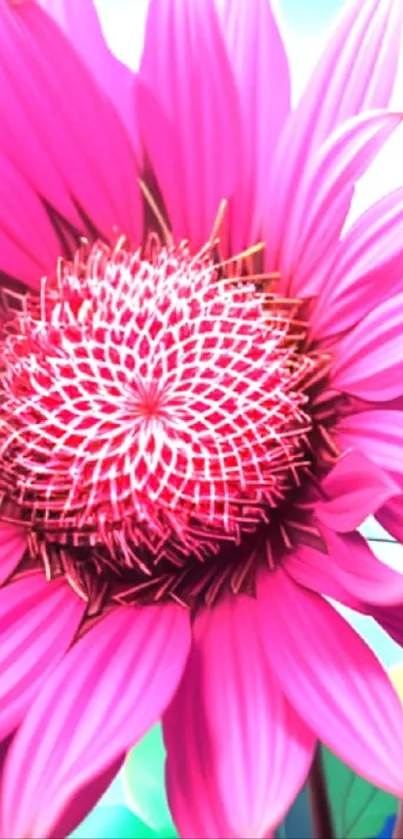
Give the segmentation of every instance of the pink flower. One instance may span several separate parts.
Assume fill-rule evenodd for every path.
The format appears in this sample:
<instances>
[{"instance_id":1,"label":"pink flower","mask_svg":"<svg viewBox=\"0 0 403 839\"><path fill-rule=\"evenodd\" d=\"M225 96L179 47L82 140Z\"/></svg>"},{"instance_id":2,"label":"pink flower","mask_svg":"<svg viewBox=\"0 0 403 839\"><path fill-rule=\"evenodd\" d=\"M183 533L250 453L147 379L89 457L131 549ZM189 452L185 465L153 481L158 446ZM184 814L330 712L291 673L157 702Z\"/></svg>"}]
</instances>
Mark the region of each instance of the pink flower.
<instances>
[{"instance_id":1,"label":"pink flower","mask_svg":"<svg viewBox=\"0 0 403 839\"><path fill-rule=\"evenodd\" d=\"M43 0L48 14L34 2L0 2L0 247L3 295L2 374L0 409L1 548L0 553L0 730L3 740L0 820L2 837L65 837L96 802L131 747L157 719L163 717L169 801L179 833L185 837L262 837L280 821L308 774L317 737L374 784L403 796L403 709L375 655L322 595L392 623L403 597L403 577L378 561L356 529L372 512L397 536L402 538L403 191L399 188L342 233L355 184L403 116L385 110L395 75L403 13L401 0L351 2L298 107L290 113L288 61L268 0L151 0L141 69L135 76L108 53L91 0Z\"/></svg>"}]
</instances>

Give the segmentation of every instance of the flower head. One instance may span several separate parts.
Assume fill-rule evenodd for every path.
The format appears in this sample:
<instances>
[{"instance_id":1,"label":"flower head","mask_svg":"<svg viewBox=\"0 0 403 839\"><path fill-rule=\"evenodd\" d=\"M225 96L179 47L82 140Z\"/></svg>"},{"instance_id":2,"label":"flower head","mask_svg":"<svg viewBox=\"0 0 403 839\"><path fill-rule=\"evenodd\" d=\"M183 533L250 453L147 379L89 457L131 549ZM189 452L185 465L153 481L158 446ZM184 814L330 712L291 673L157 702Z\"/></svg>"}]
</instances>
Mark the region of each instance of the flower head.
<instances>
[{"instance_id":1,"label":"flower head","mask_svg":"<svg viewBox=\"0 0 403 839\"><path fill-rule=\"evenodd\" d=\"M30 557L44 562L49 578L64 570L88 604L87 611L100 611L102 597L135 604L169 597L192 606L218 597L215 570L219 565L222 586L226 579L233 592L251 581L251 574L228 554L249 534L252 544L258 529L279 541L275 519L310 465L308 438L314 433L310 396L326 374L329 362L327 354L300 352L308 325L297 315L302 306L299 300L280 299L271 289L271 276L258 275L259 288L243 264L221 263L213 258L213 244L192 257L188 244L163 246L155 239L148 242L146 252L131 252L121 240L112 251L107 245L81 246L72 263L60 263L56 277L44 279L40 294L22 297L20 311L6 321L2 353L2 445L0 451L4 518L28 528ZM277 545L268 543L272 563L276 561ZM248 562L251 573L257 562Z\"/></svg>"},{"instance_id":2,"label":"flower head","mask_svg":"<svg viewBox=\"0 0 403 839\"><path fill-rule=\"evenodd\" d=\"M105 45L91 1L17 3L0 2L0 72L5 93L0 108L0 243L2 283L0 414L0 657L4 684L0 691L0 728L4 739L13 734L4 762L1 790L2 835L65 836L91 807L117 770L127 750L158 718L163 717L169 801L177 828L182 836L264 836L280 821L306 777L318 737L379 786L402 795L402 708L377 659L324 597L393 623L403 595L403 577L378 561L356 529L370 513L399 519L403 477L396 457L401 443L402 343L402 190L384 198L343 233L354 185L402 117L385 109L393 82L403 16L399 0L355 2L346 11L298 107L290 112L287 60L270 1L151 0L141 67L136 75L115 60Z\"/></svg>"}]
</instances>

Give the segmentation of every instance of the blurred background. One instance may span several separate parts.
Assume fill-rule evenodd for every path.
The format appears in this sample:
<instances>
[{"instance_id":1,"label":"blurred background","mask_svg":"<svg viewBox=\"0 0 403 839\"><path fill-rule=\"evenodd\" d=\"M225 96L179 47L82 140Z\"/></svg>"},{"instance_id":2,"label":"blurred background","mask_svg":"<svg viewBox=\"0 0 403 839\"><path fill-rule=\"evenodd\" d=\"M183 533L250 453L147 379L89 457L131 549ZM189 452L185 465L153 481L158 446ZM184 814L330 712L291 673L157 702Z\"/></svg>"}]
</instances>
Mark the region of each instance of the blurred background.
<instances>
[{"instance_id":1,"label":"blurred background","mask_svg":"<svg viewBox=\"0 0 403 839\"><path fill-rule=\"evenodd\" d=\"M157 725L129 755L124 768L92 813L72 835L71 839L125 839L131 837L175 837L176 833L170 817L164 790L164 752L160 729ZM397 803L389 796L371 787L353 774L330 754L325 753L325 763L331 801L338 836L348 839L364 839L391 836ZM278 15L291 66L293 101L297 102L313 67L326 44L328 32L343 4L343 0L277 0ZM106 39L117 56L135 70L141 55L143 34L148 0L95 0ZM403 132L397 131L359 184L350 215L350 221L383 194L403 184ZM366 638L387 668L393 668L393 676L402 695L403 652L368 618L355 615L344 608L344 613L359 632ZM307 804L307 794L304 790L277 834L278 839L308 839L312 835ZM403 570L403 550L373 521L368 521L362 529L381 560ZM403 63L392 102L396 109L403 110Z\"/></svg>"}]
</instances>

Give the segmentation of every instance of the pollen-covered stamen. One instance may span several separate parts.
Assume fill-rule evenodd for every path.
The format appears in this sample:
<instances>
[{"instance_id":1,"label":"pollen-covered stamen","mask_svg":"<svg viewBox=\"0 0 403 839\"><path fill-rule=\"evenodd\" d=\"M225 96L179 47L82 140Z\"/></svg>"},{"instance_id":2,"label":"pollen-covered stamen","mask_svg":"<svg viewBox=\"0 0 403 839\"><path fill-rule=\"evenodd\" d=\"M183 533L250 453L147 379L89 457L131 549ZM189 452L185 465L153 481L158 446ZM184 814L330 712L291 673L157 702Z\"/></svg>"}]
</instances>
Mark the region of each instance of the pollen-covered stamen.
<instances>
[{"instance_id":1,"label":"pollen-covered stamen","mask_svg":"<svg viewBox=\"0 0 403 839\"><path fill-rule=\"evenodd\" d=\"M203 557L215 552L223 539L238 543L243 532L251 531L277 507L306 465L305 442L311 427L302 384L315 373L316 361L297 352L305 327L296 320L296 306L258 289L255 282L242 276L235 277L214 263L211 246L193 257L186 244L163 247L153 237L144 252L131 252L122 240L113 250L102 244L80 247L73 263L60 263L56 278L44 280L39 298L28 296L20 313L14 316L1 349L0 476L4 497L2 514L17 519L52 544L105 547L114 567L139 567L150 576L162 558L182 567L188 556Z\"/></svg>"}]
</instances>

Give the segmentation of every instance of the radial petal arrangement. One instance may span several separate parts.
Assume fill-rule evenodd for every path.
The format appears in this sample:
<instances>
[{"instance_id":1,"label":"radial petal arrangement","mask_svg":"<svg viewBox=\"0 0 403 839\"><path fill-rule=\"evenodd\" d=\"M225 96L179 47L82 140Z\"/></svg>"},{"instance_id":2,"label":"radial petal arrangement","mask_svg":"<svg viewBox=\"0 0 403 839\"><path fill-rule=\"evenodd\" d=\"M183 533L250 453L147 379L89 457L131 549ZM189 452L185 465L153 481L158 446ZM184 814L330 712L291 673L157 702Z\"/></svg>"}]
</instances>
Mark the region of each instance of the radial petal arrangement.
<instances>
[{"instance_id":1,"label":"radial petal arrangement","mask_svg":"<svg viewBox=\"0 0 403 839\"><path fill-rule=\"evenodd\" d=\"M271 836L306 779L318 738L369 780L397 796L403 797L403 709L380 663L326 598L372 616L402 643L403 576L378 560L357 530L371 513L403 542L402 414L403 400L403 190L387 195L346 230L345 225L355 184L403 118L387 108L396 73L403 21L401 0L353 0L346 7L298 105L291 110L288 60L271 0L150 0L141 64L136 74L118 62L106 46L93 1L59 0L0 0L0 604L0 725L1 731L0 836L39 839L68 835L97 801L135 742L161 717L167 751L166 780L171 812L180 836L216 839Z\"/></svg>"}]
</instances>

